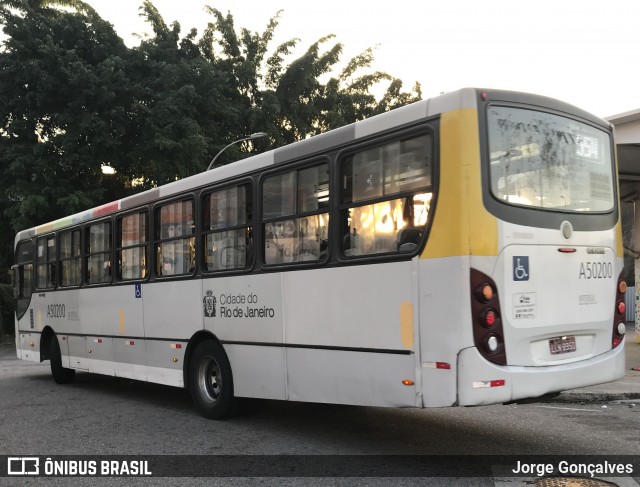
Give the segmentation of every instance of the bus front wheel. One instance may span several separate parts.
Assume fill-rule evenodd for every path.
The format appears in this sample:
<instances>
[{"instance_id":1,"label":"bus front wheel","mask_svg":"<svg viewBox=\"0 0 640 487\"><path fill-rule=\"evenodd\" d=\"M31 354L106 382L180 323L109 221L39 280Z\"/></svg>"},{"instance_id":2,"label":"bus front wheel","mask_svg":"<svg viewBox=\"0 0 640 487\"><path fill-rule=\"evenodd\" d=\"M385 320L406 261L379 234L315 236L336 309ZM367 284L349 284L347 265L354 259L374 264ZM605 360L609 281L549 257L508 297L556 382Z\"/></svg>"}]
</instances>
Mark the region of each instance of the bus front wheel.
<instances>
[{"instance_id":1,"label":"bus front wheel","mask_svg":"<svg viewBox=\"0 0 640 487\"><path fill-rule=\"evenodd\" d=\"M190 360L189 369L189 388L192 399L199 412L205 417L211 419L220 419L232 415L234 411L233 381L230 363L221 345L212 340L205 340L197 345Z\"/></svg>"},{"instance_id":2,"label":"bus front wheel","mask_svg":"<svg viewBox=\"0 0 640 487\"><path fill-rule=\"evenodd\" d=\"M75 374L75 370L66 368L62 366L62 361L61 352L57 336L53 335L50 342L50 359L51 371L54 381L59 384L65 384L73 381Z\"/></svg>"}]
</instances>

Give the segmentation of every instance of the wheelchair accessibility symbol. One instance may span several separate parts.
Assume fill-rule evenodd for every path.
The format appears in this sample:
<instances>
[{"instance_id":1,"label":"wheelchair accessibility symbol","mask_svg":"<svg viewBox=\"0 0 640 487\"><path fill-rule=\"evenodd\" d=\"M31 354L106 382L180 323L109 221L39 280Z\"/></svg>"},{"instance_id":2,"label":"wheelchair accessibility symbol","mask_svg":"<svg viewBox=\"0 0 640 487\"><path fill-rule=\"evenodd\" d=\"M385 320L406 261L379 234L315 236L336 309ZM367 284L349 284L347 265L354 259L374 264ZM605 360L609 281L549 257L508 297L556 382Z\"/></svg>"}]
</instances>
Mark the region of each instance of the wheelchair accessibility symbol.
<instances>
[{"instance_id":1,"label":"wheelchair accessibility symbol","mask_svg":"<svg viewBox=\"0 0 640 487\"><path fill-rule=\"evenodd\" d=\"M513 256L513 281L529 281L529 256Z\"/></svg>"}]
</instances>

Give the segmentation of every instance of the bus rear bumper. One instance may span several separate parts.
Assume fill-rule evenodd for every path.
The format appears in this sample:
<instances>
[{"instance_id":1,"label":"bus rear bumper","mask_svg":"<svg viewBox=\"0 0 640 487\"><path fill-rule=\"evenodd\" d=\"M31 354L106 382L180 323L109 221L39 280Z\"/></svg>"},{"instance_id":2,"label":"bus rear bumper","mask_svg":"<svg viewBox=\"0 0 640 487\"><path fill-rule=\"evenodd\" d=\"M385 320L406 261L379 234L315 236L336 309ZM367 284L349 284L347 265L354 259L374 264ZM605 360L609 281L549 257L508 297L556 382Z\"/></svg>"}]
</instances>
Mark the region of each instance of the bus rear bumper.
<instances>
[{"instance_id":1,"label":"bus rear bumper","mask_svg":"<svg viewBox=\"0 0 640 487\"><path fill-rule=\"evenodd\" d=\"M534 398L550 393L594 385L617 380L623 378L625 373L625 340L618 347L606 353L573 363L553 366L526 367L520 366L499 366L486 361L479 353L475 347L465 349L458 355L458 404L462 406L495 404L528 398Z\"/></svg>"}]
</instances>

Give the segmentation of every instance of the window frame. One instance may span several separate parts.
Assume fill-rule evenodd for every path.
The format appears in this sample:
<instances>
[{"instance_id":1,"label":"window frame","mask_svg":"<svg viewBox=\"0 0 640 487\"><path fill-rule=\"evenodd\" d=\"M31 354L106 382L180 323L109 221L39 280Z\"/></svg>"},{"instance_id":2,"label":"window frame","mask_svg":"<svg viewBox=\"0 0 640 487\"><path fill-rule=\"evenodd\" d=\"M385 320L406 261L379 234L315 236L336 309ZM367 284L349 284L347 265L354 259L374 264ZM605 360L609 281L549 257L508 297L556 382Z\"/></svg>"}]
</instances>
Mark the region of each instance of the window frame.
<instances>
[{"instance_id":1,"label":"window frame","mask_svg":"<svg viewBox=\"0 0 640 487\"><path fill-rule=\"evenodd\" d=\"M618 202L619 196L618 184L614 184L613 191L614 208L608 212L596 213L565 212L561 210L540 209L533 207L507 205L494 197L491 190L489 135L488 118L488 110L494 106L528 109L560 116L579 122L584 123L607 133L610 140L611 160L615 168L615 146L611 129L592 115L576 109L556 100L547 99L545 105L541 107L538 96L510 92L508 98L503 91L499 97L494 97L490 91L487 97L479 104L478 115L482 187L482 197L485 207L489 213L500 220L511 223L539 228L558 229L564 220L569 221L576 231L595 230L607 230L613 227L618 220L620 211Z\"/></svg>"},{"instance_id":2,"label":"window frame","mask_svg":"<svg viewBox=\"0 0 640 487\"><path fill-rule=\"evenodd\" d=\"M149 264L151 253L150 245L151 225L150 212L147 207L143 207L124 212L117 213L115 220L115 246L114 250L116 269L114 278L116 282L123 283L148 281L151 273ZM144 277L122 278L122 263L121 252L135 248L143 248L145 257ZM143 242L129 245L122 245L122 231L124 219L136 215L145 215L146 220L144 236L145 238Z\"/></svg>"},{"instance_id":3,"label":"window frame","mask_svg":"<svg viewBox=\"0 0 640 487\"><path fill-rule=\"evenodd\" d=\"M16 246L14 252L14 261L16 262L11 268L14 280L13 284L14 296L16 303L16 315L18 319L22 318L28 309L31 298L35 290L35 238L21 240ZM30 270L29 289L25 289L24 282L25 267L30 266ZM22 246L31 246L28 250L30 254L27 259L22 257L20 251Z\"/></svg>"},{"instance_id":4,"label":"window frame","mask_svg":"<svg viewBox=\"0 0 640 487\"><path fill-rule=\"evenodd\" d=\"M35 239L29 239L27 240L23 240L18 243L16 247L14 259L16 263L11 267L17 271L17 275L13 275L18 280L19 292L15 299L30 299L31 295L35 289ZM31 265L31 271L30 286L28 290L28 296L24 294L25 289L24 284L24 266ZM26 246L30 245L30 258L25 260L20 257L20 250L22 246Z\"/></svg>"},{"instance_id":5,"label":"window frame","mask_svg":"<svg viewBox=\"0 0 640 487\"><path fill-rule=\"evenodd\" d=\"M198 213L200 210L198 203L198 199L193 192L189 192L175 195L169 199L155 202L152 209L150 225L150 241L153 247L151 252L152 266L148 275L160 280L177 279L182 279L195 276L198 271ZM162 243L193 239L194 245L193 257L194 259L194 265L189 272L176 274L164 275L158 272L158 258L161 254L159 247ZM164 238L160 238L161 233L160 212L163 207L173 204L188 201L192 202L193 233L187 236L183 236Z\"/></svg>"},{"instance_id":6,"label":"window frame","mask_svg":"<svg viewBox=\"0 0 640 487\"><path fill-rule=\"evenodd\" d=\"M113 270L114 254L114 244L113 240L114 234L114 226L112 217L108 217L88 222L84 225L82 238L84 243L82 251L83 261L83 283L87 286L105 286L113 283L114 274ZM109 279L96 282L90 282L89 277L89 273L90 267L88 263L89 259L94 256L108 254L109 254L110 270ZM104 224L108 223L110 227L110 234L108 239L109 245L109 249L106 251L100 251L90 252L88 248L90 244L90 228L96 225Z\"/></svg>"},{"instance_id":7,"label":"window frame","mask_svg":"<svg viewBox=\"0 0 640 487\"><path fill-rule=\"evenodd\" d=\"M58 270L58 287L62 289L75 288L82 286L84 282L84 259L83 236L83 228L79 226L77 227L71 227L60 230L56 232L57 236ZM73 261L78 259L80 262L80 278L78 284L64 285L62 282L63 262ZM73 232L79 232L79 256L62 257L61 246L62 236L67 233L72 234L72 252L73 250Z\"/></svg>"},{"instance_id":8,"label":"window frame","mask_svg":"<svg viewBox=\"0 0 640 487\"><path fill-rule=\"evenodd\" d=\"M57 267L58 257L58 245L56 233L55 232L35 237L34 270L34 289L40 291L55 290L58 285ZM53 278L53 282L49 282L46 287L40 287L38 282L40 275L39 268L42 266L46 266L48 270L47 277ZM38 248L41 241L45 241L46 246L45 251L47 255L43 258L38 256ZM53 257L49 256L49 246L48 242L52 240L54 243Z\"/></svg>"},{"instance_id":9,"label":"window frame","mask_svg":"<svg viewBox=\"0 0 640 487\"><path fill-rule=\"evenodd\" d=\"M336 229L337 236L335 240L337 261L341 264L364 264L368 262L406 260L411 259L422 252L428 239L433 222L433 216L435 214L439 187L440 143L439 136L439 118L435 117L413 126L393 131L348 147L339 151L336 157L336 191L338 195L335 199ZM401 141L419 137L424 135L429 136L431 140L431 185L365 199L360 199L346 203L343 200L343 191L342 180L345 173L344 168L355 154ZM419 242L413 250L409 252L393 251L355 255L345 255L343 241L348 235L344 233L344 229L348 224L348 213L350 209L373 205L388 201L399 200L415 196L422 193L432 193L427 218Z\"/></svg>"},{"instance_id":10,"label":"window frame","mask_svg":"<svg viewBox=\"0 0 640 487\"><path fill-rule=\"evenodd\" d=\"M248 177L244 177L223 185L212 187L208 187L201 192L198 199L199 204L198 207L199 213L198 218L199 230L197 240L199 242L200 254L198 260L203 274L210 275L217 275L223 273L243 273L250 272L254 267L256 260L256 218L258 207L255 193L256 185L253 178ZM252 251L245 256L245 266L220 269L209 270L206 262L208 249L207 242L207 237L212 234L243 229L248 229L251 236ZM208 212L210 207L205 205L206 199L211 197L212 194L244 186L245 188L245 197L250 204L250 212L249 205L245 205L245 223L213 229L205 228L205 213Z\"/></svg>"},{"instance_id":11,"label":"window frame","mask_svg":"<svg viewBox=\"0 0 640 487\"><path fill-rule=\"evenodd\" d=\"M332 254L332 227L333 201L335 197L330 196L335 193L333 179L334 170L332 160L329 156L330 152L296 163L286 162L280 167L262 172L259 177L257 185L258 201L257 210L259 229L258 239L254 238L254 245L260 247L256 255L260 256L261 265L264 270L279 270L284 268L303 267L321 267L330 262ZM319 260L302 260L278 263L267 263L266 254L266 224L295 220L325 213L328 217L326 246L324 251L320 251ZM264 218L264 182L271 177L287 174L292 172L296 173L295 179L294 212L284 216ZM325 207L298 213L298 190L299 172L324 165L327 167L327 180L329 191L328 200Z\"/></svg>"}]
</instances>

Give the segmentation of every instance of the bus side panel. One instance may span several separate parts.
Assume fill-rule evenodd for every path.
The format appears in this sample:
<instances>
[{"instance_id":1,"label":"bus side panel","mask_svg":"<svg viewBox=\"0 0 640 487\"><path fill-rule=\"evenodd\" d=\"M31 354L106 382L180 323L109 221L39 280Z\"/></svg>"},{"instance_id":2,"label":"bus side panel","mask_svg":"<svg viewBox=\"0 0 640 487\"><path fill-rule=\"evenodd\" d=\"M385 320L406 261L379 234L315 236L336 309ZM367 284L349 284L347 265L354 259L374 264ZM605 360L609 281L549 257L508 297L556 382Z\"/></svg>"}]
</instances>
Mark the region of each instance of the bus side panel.
<instances>
[{"instance_id":1,"label":"bus side panel","mask_svg":"<svg viewBox=\"0 0 640 487\"><path fill-rule=\"evenodd\" d=\"M91 337L87 337L88 364L90 372L107 375L114 375L113 338L104 336L98 337L93 336Z\"/></svg>"},{"instance_id":2,"label":"bus side panel","mask_svg":"<svg viewBox=\"0 0 640 487\"><path fill-rule=\"evenodd\" d=\"M470 311L469 276L469 257L471 253L486 252L495 238L495 218L487 219L478 203L481 199L480 156L477 109L465 108L441 114L440 177L433 223L426 246L420 260L419 276L420 284L420 339L423 405L427 407L451 406L457 403L457 356L460 350L473 345Z\"/></svg>"},{"instance_id":3,"label":"bus side panel","mask_svg":"<svg viewBox=\"0 0 640 487\"><path fill-rule=\"evenodd\" d=\"M402 380L415 381L416 369L414 347L413 318L418 312L413 301L413 262L400 262L283 273L285 340L287 344L287 380L290 399L327 403L414 407L417 402L415 385L403 385Z\"/></svg>"},{"instance_id":4,"label":"bus side panel","mask_svg":"<svg viewBox=\"0 0 640 487\"><path fill-rule=\"evenodd\" d=\"M303 344L342 347L370 348L411 352L413 348L413 336L403 339L401 317L402 307L412 303L412 261L352 266L283 273L285 342L293 344Z\"/></svg>"},{"instance_id":5,"label":"bus side panel","mask_svg":"<svg viewBox=\"0 0 640 487\"><path fill-rule=\"evenodd\" d=\"M287 399L283 320L282 291L282 274L277 273L206 279L202 281L202 295L197 306L200 316L204 316L204 328L212 332L222 343L231 364L234 381L234 394L240 397L256 397L272 399Z\"/></svg>"},{"instance_id":6,"label":"bus side panel","mask_svg":"<svg viewBox=\"0 0 640 487\"><path fill-rule=\"evenodd\" d=\"M224 348L230 360L234 382L234 396L283 400L288 399L285 380L285 351L283 347L225 344Z\"/></svg>"},{"instance_id":7,"label":"bus side panel","mask_svg":"<svg viewBox=\"0 0 640 487\"><path fill-rule=\"evenodd\" d=\"M334 350L300 349L287 349L289 400L339 404L393 407L416 407L416 394L415 387L402 385L403 377L411 380L415 373L415 364L413 356L360 352L350 352Z\"/></svg>"},{"instance_id":8,"label":"bus side panel","mask_svg":"<svg viewBox=\"0 0 640 487\"><path fill-rule=\"evenodd\" d=\"M206 279L202 283L202 288L197 310L202 320L204 315L204 328L212 332L223 342L236 342L249 343L253 342L283 344L282 284L281 273L269 273L265 274Z\"/></svg>"},{"instance_id":9,"label":"bus side panel","mask_svg":"<svg viewBox=\"0 0 640 487\"><path fill-rule=\"evenodd\" d=\"M116 364L116 375L121 376L125 374L144 374L144 380L179 387L184 387L183 369L184 365L184 354L187 347L186 340L203 328L202 301L202 279L183 279L170 281L146 283L136 290L135 286L127 286L127 299L142 307L144 325L142 331L146 340L135 341L128 340L126 331L127 315L123 317L125 324L125 333L123 338L114 338L114 354L118 362L126 362L122 364ZM140 356L145 358L144 363L139 360Z\"/></svg>"},{"instance_id":10,"label":"bus side panel","mask_svg":"<svg viewBox=\"0 0 640 487\"><path fill-rule=\"evenodd\" d=\"M468 276L469 272L469 257L458 257L420 260L420 338L423 403L425 407L442 407L457 404L457 355L462 348L474 346L471 326Z\"/></svg>"},{"instance_id":11,"label":"bus side panel","mask_svg":"<svg viewBox=\"0 0 640 487\"><path fill-rule=\"evenodd\" d=\"M69 363L71 368L83 370L89 370L87 359L87 338L83 336L68 335Z\"/></svg>"},{"instance_id":12,"label":"bus side panel","mask_svg":"<svg viewBox=\"0 0 640 487\"><path fill-rule=\"evenodd\" d=\"M145 337L175 339L189 337L203 328L202 297L202 279L186 279L163 282L159 281L142 285L140 292L144 308L144 333ZM131 299L134 299L134 287L130 286Z\"/></svg>"},{"instance_id":13,"label":"bus side panel","mask_svg":"<svg viewBox=\"0 0 640 487\"><path fill-rule=\"evenodd\" d=\"M19 344L20 358L28 361L39 362L40 352L39 350L40 334L32 333L28 333L22 332L17 339Z\"/></svg>"},{"instance_id":14,"label":"bus side panel","mask_svg":"<svg viewBox=\"0 0 640 487\"><path fill-rule=\"evenodd\" d=\"M165 340L145 340L145 346L147 361L147 377L149 381L183 388L184 384L183 370L184 364L184 356L186 349L186 342L171 341Z\"/></svg>"}]
</instances>

